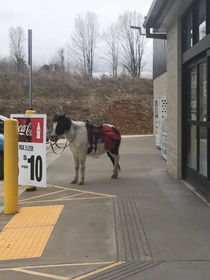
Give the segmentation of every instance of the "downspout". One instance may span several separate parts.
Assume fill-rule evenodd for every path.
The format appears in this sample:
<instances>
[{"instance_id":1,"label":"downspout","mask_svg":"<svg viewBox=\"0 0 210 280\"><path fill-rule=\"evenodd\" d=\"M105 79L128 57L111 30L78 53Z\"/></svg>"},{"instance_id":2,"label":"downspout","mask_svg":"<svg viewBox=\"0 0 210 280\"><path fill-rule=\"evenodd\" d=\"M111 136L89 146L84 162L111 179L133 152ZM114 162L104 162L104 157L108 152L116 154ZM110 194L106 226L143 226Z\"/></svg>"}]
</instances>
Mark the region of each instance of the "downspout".
<instances>
[{"instance_id":1,"label":"downspout","mask_svg":"<svg viewBox=\"0 0 210 280\"><path fill-rule=\"evenodd\" d=\"M150 33L150 28L148 27L146 27L146 36L147 38L158 39L166 40L167 39L167 35L165 34L160 34Z\"/></svg>"}]
</instances>

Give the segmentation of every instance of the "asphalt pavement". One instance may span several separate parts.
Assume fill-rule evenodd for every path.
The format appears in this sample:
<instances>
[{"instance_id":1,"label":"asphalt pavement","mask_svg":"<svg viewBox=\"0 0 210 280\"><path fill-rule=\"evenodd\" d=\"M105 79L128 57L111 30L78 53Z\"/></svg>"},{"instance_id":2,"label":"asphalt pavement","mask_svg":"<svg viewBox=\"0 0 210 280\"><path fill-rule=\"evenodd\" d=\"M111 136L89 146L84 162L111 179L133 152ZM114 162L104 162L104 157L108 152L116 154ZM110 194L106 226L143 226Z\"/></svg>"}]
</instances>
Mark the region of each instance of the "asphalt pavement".
<instances>
[{"instance_id":1,"label":"asphalt pavement","mask_svg":"<svg viewBox=\"0 0 210 280\"><path fill-rule=\"evenodd\" d=\"M0 219L0 280L11 279L21 280L28 279L72 279L79 280L83 279L106 280L113 279L120 280L124 279L173 280L209 280L210 270L210 248L209 244L210 228L209 218L210 214L210 207L192 192L181 182L174 179L167 173L165 161L160 157L160 152L155 146L155 140L153 136L123 138L120 153L121 172L117 180L111 179L112 171L112 165L106 154L98 159L88 158L86 165L86 176L85 185L81 186L69 184L73 178L74 168L73 162L69 149L60 156L55 156L48 150L48 165L47 172L48 188L39 188L34 192L21 192L19 199L19 213L13 217L1 214Z\"/></svg>"}]
</instances>

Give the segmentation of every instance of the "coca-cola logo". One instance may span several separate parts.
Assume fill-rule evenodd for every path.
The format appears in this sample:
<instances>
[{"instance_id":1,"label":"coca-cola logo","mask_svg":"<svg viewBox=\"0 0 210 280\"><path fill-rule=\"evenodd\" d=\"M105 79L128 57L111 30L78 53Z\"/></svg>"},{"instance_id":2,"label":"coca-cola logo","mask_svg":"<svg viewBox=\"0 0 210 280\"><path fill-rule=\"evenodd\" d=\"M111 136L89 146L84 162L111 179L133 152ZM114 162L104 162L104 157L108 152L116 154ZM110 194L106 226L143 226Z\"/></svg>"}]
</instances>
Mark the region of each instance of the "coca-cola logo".
<instances>
[{"instance_id":1,"label":"coca-cola logo","mask_svg":"<svg viewBox=\"0 0 210 280\"><path fill-rule=\"evenodd\" d=\"M19 125L18 128L18 134L21 135L32 136L32 134L31 123L27 124L29 125Z\"/></svg>"}]
</instances>

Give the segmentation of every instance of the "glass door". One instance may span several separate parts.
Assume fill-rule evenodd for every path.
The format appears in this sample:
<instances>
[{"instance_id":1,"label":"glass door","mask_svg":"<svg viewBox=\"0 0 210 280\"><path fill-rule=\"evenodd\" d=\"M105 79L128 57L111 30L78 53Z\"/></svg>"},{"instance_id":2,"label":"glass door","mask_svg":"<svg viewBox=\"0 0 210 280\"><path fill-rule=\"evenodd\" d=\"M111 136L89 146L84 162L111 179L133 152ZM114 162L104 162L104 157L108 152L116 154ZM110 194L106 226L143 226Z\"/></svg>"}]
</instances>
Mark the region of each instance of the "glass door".
<instances>
[{"instance_id":1,"label":"glass door","mask_svg":"<svg viewBox=\"0 0 210 280\"><path fill-rule=\"evenodd\" d=\"M208 80L208 69L209 65L207 57L188 66L186 73L185 90L183 90L183 116L185 119L183 123L183 152L185 160L184 161L185 166L184 169L184 177L194 185L197 187L210 198L210 176L209 169L210 163L209 150L210 140L209 142L210 118L209 114L210 110L208 92L209 85Z\"/></svg>"}]
</instances>

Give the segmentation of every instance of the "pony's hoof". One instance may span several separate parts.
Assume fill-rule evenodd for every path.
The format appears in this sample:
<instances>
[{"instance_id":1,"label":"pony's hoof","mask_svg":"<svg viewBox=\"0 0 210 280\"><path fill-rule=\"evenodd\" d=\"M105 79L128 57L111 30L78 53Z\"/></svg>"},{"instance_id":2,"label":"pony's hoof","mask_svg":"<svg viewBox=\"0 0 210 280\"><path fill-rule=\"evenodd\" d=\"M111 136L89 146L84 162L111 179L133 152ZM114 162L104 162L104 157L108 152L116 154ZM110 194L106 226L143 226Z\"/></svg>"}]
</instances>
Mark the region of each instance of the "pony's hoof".
<instances>
[{"instance_id":1,"label":"pony's hoof","mask_svg":"<svg viewBox=\"0 0 210 280\"><path fill-rule=\"evenodd\" d=\"M69 184L76 184L78 182L75 180L71 180L73 181Z\"/></svg>"},{"instance_id":2,"label":"pony's hoof","mask_svg":"<svg viewBox=\"0 0 210 280\"><path fill-rule=\"evenodd\" d=\"M118 178L118 174L113 174L111 178L113 179L117 179Z\"/></svg>"},{"instance_id":3,"label":"pony's hoof","mask_svg":"<svg viewBox=\"0 0 210 280\"><path fill-rule=\"evenodd\" d=\"M81 181L77 184L80 185L84 185L84 181Z\"/></svg>"}]
</instances>

